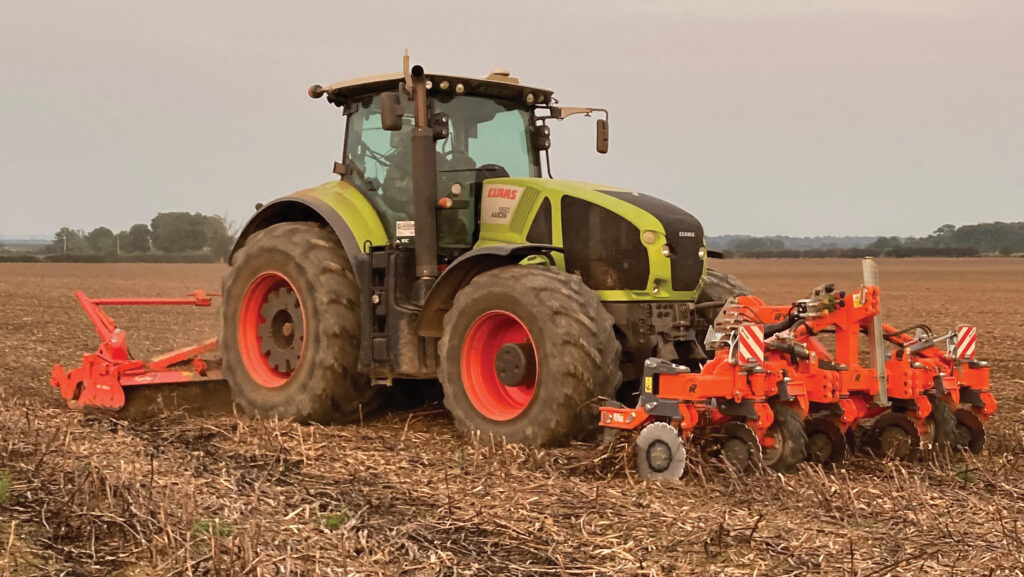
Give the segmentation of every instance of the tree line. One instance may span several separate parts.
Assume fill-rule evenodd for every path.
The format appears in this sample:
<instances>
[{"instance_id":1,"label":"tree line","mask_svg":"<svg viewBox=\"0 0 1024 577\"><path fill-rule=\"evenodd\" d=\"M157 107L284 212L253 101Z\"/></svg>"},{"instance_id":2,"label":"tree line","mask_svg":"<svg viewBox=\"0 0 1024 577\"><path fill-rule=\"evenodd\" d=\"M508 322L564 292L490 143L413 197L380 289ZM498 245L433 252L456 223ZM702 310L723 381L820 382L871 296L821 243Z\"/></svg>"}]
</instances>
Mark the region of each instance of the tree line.
<instances>
[{"instance_id":1,"label":"tree line","mask_svg":"<svg viewBox=\"0 0 1024 577\"><path fill-rule=\"evenodd\" d=\"M748 258L841 257L885 256L890 257L965 257L983 255L1008 255L1024 254L1024 222L993 222L958 226L948 224L942 225L929 235L922 237L875 237L871 240L864 237L858 237L861 241L852 246L848 243L835 242L836 237L818 237L825 241L819 244L809 243L812 239L794 239L793 246L788 242L792 237L768 237L734 236L713 238L709 243L711 247L722 251L728 256Z\"/></svg>"},{"instance_id":2,"label":"tree line","mask_svg":"<svg viewBox=\"0 0 1024 577\"><path fill-rule=\"evenodd\" d=\"M117 233L103 226L87 231L63 227L55 233L53 240L43 252L52 255L114 256L119 255L193 255L206 254L217 260L226 259L234 243L233 225L224 217L184 212L158 213L149 223L139 223Z\"/></svg>"}]
</instances>

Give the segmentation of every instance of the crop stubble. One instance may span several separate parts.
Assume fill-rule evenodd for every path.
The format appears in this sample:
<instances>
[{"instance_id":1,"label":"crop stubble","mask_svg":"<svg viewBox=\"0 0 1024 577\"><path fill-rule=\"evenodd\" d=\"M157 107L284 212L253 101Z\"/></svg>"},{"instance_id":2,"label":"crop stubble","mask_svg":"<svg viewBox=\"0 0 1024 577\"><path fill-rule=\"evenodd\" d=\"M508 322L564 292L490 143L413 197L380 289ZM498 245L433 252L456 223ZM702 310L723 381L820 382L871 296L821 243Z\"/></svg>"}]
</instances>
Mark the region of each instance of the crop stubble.
<instances>
[{"instance_id":1,"label":"crop stubble","mask_svg":"<svg viewBox=\"0 0 1024 577\"><path fill-rule=\"evenodd\" d=\"M933 573L1012 574L1024 567L1024 474L1018 465L1024 453L1024 353L1024 311L1015 294L1024 283L1024 259L930 260L880 261L884 318L896 326L924 321L940 331L962 321L980 327L980 353L994 364L993 382L1000 409L990 427L990 450L983 457L904 464L858 458L837 473L808 466L795 475L732 476L714 463L698 460L682 482L665 486L639 483L632 475L628 442L605 448L590 443L539 452L486 439L463 441L438 405L381 414L360 425L324 427L252 420L231 415L199 417L173 412L138 421L66 411L46 381L53 362L76 363L79 353L95 349L96 338L71 293L78 287L93 296L180 296L197 287L216 292L224 267L213 265L0 265L0 475L11 479L10 498L0 506L0 575L106 575L119 570L122 575L447 574L791 574L868 575ZM851 288L859 284L859 263L853 260L720 261L720 267L739 276L768 302L790 302L824 281ZM218 314L212 308L114 309L139 355L216 335Z\"/></svg>"}]
</instances>

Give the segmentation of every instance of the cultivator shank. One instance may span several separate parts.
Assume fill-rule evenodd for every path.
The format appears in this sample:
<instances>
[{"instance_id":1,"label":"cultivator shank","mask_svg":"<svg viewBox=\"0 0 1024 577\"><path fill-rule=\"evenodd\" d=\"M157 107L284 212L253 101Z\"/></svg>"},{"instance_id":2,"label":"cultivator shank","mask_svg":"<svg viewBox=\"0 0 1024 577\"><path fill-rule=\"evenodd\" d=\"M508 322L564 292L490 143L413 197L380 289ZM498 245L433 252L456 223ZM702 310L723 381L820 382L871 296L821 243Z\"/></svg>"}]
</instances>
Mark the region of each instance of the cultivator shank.
<instances>
[{"instance_id":1,"label":"cultivator shank","mask_svg":"<svg viewBox=\"0 0 1024 577\"><path fill-rule=\"evenodd\" d=\"M864 443L870 451L910 459L931 446L962 446L977 454L985 446L984 424L997 408L989 388L989 365L975 359L977 330L963 325L945 335L935 335L925 324L902 330L881 323L879 290L873 262L865 262L865 285L853 294L835 290L831 284L816 288L810 297L785 306L772 306L753 296L738 296L726 303L714 324L716 356L697 373L660 359L648 359L637 407L603 407L601 425L619 429L639 429L656 422L672 424L686 441L698 430L712 429L725 434L722 455L736 466L747 466L750 455L764 454L764 464L784 471L805 457L824 463L840 462L852 453L855 427L865 427ZM649 476L679 478L674 474L658 474L657 467L645 462L642 469L655 471ZM834 349L827 348L817 336L834 333ZM873 361L862 363L861 335L867 335L867 356ZM638 445L638 460L646 459L650 447ZM747 455L736 449L739 443L747 448Z\"/></svg>"},{"instance_id":2,"label":"cultivator shank","mask_svg":"<svg viewBox=\"0 0 1024 577\"><path fill-rule=\"evenodd\" d=\"M70 408L91 406L114 410L121 409L125 404L125 387L132 387L189 383L220 380L219 370L210 366L199 356L217 349L217 340L213 339L161 355L149 360L133 359L129 351L126 334L101 307L106 306L184 306L207 307L212 305L211 295L196 290L189 298L173 299L91 299L81 291L76 291L76 297L90 319L102 342L97 352L84 354L81 367L67 371L59 364L54 367L51 376L51 384L59 390Z\"/></svg>"}]
</instances>

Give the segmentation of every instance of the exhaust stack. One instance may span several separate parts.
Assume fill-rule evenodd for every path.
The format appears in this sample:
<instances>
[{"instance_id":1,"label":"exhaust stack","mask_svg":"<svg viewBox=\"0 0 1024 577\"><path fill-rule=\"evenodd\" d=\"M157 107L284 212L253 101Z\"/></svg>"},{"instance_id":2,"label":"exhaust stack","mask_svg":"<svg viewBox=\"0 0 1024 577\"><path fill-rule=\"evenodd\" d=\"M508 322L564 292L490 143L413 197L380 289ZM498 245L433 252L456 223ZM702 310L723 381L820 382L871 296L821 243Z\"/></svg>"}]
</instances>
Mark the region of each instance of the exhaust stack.
<instances>
[{"instance_id":1,"label":"exhaust stack","mask_svg":"<svg viewBox=\"0 0 1024 577\"><path fill-rule=\"evenodd\" d=\"M437 195L436 186L436 163L433 131L429 126L426 79L422 66L414 65L409 73L412 84L412 98L415 106L414 125L412 136L412 175L415 230L415 272L417 279L414 289L414 300L422 302L438 275L437 254L436 210Z\"/></svg>"}]
</instances>

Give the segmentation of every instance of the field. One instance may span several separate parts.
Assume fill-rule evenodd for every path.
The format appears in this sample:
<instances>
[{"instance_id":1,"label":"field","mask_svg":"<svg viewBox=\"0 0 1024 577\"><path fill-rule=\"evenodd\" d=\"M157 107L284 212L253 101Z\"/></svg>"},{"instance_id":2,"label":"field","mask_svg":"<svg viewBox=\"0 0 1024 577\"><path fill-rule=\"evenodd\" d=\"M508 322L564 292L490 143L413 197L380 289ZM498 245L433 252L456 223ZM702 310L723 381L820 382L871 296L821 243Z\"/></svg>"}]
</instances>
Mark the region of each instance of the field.
<instances>
[{"instance_id":1,"label":"field","mask_svg":"<svg viewBox=\"0 0 1024 577\"><path fill-rule=\"evenodd\" d=\"M197 287L216 292L224 267L217 265L0 265L0 576L57 575L597 575L923 575L1021 575L1024 567L1024 352L1023 259L929 260L880 260L884 319L897 326L922 321L940 330L965 320L980 327L980 356L994 363L993 386L1000 407L989 427L989 449L978 458L945 458L910 464L858 457L837 472L806 465L798 474L736 476L714 462L695 462L681 483L662 485L637 482L627 441L537 451L485 439L472 443L461 438L438 402L368 416L360 425L325 427L255 420L227 413L205 415L165 410L141 419L68 411L47 381L53 362L75 364L80 353L95 349L96 338L71 293L77 288L95 296L180 296ZM739 261L718 262L768 301L789 302L824 282L857 287L861 267L856 260ZM138 356L216 335L218 318L214 309L115 310Z\"/></svg>"}]
</instances>

